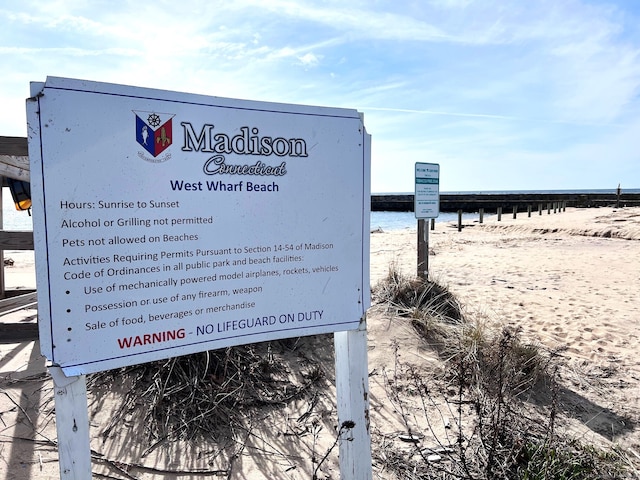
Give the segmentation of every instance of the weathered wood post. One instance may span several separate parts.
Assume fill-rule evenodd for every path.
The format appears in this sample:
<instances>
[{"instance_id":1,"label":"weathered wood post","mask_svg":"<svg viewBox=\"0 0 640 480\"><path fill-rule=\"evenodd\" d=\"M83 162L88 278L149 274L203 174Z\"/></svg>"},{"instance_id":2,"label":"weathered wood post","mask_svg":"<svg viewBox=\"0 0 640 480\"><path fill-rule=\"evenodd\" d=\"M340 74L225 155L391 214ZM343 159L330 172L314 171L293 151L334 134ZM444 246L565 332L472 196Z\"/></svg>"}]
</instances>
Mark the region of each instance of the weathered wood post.
<instances>
[{"instance_id":1,"label":"weathered wood post","mask_svg":"<svg viewBox=\"0 0 640 480\"><path fill-rule=\"evenodd\" d=\"M619 184L618 183L617 191L616 208L619 208L620 204L621 189L621 185Z\"/></svg>"},{"instance_id":2,"label":"weathered wood post","mask_svg":"<svg viewBox=\"0 0 640 480\"><path fill-rule=\"evenodd\" d=\"M518 208L517 206L513 206L513 219L516 219L517 217L517 212Z\"/></svg>"},{"instance_id":3,"label":"weathered wood post","mask_svg":"<svg viewBox=\"0 0 640 480\"><path fill-rule=\"evenodd\" d=\"M482 208L480 208L479 211L479 223L482 224L483 222L484 213L484 209Z\"/></svg>"},{"instance_id":4,"label":"weathered wood post","mask_svg":"<svg viewBox=\"0 0 640 480\"><path fill-rule=\"evenodd\" d=\"M430 219L430 228L433 232L435 229L435 218L431 218L433 219Z\"/></svg>"},{"instance_id":5,"label":"weathered wood post","mask_svg":"<svg viewBox=\"0 0 640 480\"><path fill-rule=\"evenodd\" d=\"M527 205L527 215L530 219L532 211L532 207L529 203L529 205Z\"/></svg>"},{"instance_id":6,"label":"weathered wood post","mask_svg":"<svg viewBox=\"0 0 640 480\"><path fill-rule=\"evenodd\" d=\"M357 330L334 332L335 361L335 379L337 398L337 409L340 440L339 445L340 478L347 479L352 479L372 480L372 461L370 427L370 399L368 377L368 361L366 319L366 314L362 319Z\"/></svg>"},{"instance_id":7,"label":"weathered wood post","mask_svg":"<svg viewBox=\"0 0 640 480\"><path fill-rule=\"evenodd\" d=\"M543 210L543 205L544 204L540 203L538 205L538 212L541 217Z\"/></svg>"},{"instance_id":8,"label":"weathered wood post","mask_svg":"<svg viewBox=\"0 0 640 480\"><path fill-rule=\"evenodd\" d=\"M462 229L462 210L458 210L458 231L459 233Z\"/></svg>"},{"instance_id":9,"label":"weathered wood post","mask_svg":"<svg viewBox=\"0 0 640 480\"><path fill-rule=\"evenodd\" d=\"M56 425L58 439L65 439L59 442L58 449L61 480L84 480L92 477L88 406L85 375L66 377L60 367L53 366L48 369L54 381Z\"/></svg>"},{"instance_id":10,"label":"weathered wood post","mask_svg":"<svg viewBox=\"0 0 640 480\"><path fill-rule=\"evenodd\" d=\"M428 256L429 236L429 232L426 226L425 219L418 219L417 246L418 253L417 266L417 276L425 281L428 280Z\"/></svg>"}]
</instances>

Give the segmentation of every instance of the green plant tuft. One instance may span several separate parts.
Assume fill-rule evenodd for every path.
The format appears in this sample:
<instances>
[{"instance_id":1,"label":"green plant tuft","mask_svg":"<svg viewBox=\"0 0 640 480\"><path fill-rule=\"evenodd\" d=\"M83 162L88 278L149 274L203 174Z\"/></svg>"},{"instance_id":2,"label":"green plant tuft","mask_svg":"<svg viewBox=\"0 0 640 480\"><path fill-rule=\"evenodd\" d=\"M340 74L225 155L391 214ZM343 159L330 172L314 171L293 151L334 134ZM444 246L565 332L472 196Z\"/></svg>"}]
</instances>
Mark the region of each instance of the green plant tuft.
<instances>
[{"instance_id":1,"label":"green plant tuft","mask_svg":"<svg viewBox=\"0 0 640 480\"><path fill-rule=\"evenodd\" d=\"M556 418L559 410L558 389L558 367L556 356L537 343L523 341L521 328L505 327L491 327L487 321L471 320L463 315L460 303L448 289L431 281L405 277L392 266L387 276L374 289L374 299L383 304L394 318L408 318L416 331L444 359L446 390L458 392L439 412L441 418L457 412L455 429L459 432L455 444L440 445L440 450L447 452L444 464L430 462L418 444L413 451L385 449L386 466L400 478L420 480L444 479L469 480L556 480L625 479L627 471L621 456L562 436L556 432ZM415 392L422 397L423 413L428 425L411 425L404 414L407 430L410 434L416 427L424 431L430 431L429 416L426 406L440 404L430 394L439 387L427 384L425 379L434 377L428 372L419 372L415 366L401 364L396 350L396 364L391 378L387 378L388 395L398 411L409 412L412 408L407 403L406 392ZM525 393L538 394L542 391L552 400L550 406L534 411L522 401Z\"/></svg>"}]
</instances>

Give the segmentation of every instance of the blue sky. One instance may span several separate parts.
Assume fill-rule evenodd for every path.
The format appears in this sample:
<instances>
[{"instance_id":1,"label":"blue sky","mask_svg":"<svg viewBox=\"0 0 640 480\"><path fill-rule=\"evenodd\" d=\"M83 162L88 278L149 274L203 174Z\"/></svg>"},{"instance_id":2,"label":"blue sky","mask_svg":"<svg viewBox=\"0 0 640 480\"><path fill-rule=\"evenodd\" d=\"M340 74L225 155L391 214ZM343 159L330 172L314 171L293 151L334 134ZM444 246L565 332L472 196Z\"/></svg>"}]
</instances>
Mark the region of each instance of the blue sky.
<instances>
[{"instance_id":1,"label":"blue sky","mask_svg":"<svg viewBox=\"0 0 640 480\"><path fill-rule=\"evenodd\" d=\"M235 0L231 1L189 0L172 1L6 0L0 4L0 136L26 136L25 106L30 81L44 81L47 76L60 76L244 99L352 108L364 113L367 128L372 137L372 192L413 192L415 161L441 164L441 191L472 191L616 188L640 188L640 2L585 0L364 0Z\"/></svg>"}]
</instances>

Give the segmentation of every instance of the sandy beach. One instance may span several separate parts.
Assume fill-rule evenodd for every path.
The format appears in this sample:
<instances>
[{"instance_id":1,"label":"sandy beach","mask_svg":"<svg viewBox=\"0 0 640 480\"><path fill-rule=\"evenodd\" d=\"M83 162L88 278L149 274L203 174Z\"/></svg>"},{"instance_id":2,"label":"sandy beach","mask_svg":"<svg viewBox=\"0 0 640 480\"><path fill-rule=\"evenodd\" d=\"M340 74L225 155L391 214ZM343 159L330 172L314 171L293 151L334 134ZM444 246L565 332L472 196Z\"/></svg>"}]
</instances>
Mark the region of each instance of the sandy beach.
<instances>
[{"instance_id":1,"label":"sandy beach","mask_svg":"<svg viewBox=\"0 0 640 480\"><path fill-rule=\"evenodd\" d=\"M640 331L640 301L637 290L640 279L640 208L622 208L568 209L564 212L539 215L520 213L517 220L505 215L499 223L495 217L485 218L484 224L468 220L460 233L454 224L438 224L429 236L429 276L457 296L469 317L492 326L512 325L521 328L525 338L557 353L565 365L562 381L563 428L582 440L605 446L618 445L630 452L640 452L640 358L638 354ZM108 421L111 402L90 397L92 448L95 454L94 478L153 480L215 478L248 479L297 479L312 478L311 454L329 449L335 436L335 407L331 402L336 397L330 385L318 398L311 416L326 427L316 434L300 419L312 409L307 402L292 402L287 407L265 415L262 422L254 426L261 448L243 448L231 472L205 474L204 468L216 469L216 462L205 460L200 446L175 445L142 457L143 446L138 437L145 428L134 424L122 425L120 433L103 439L100 428ZM59 478L52 385L36 342L0 344L0 480L55 479ZM368 318L371 424L374 448L397 439L405 430L387 392L383 371L394 363L395 345L401 345L404 360L428 369L438 369L438 357L428 350L406 322L391 321L380 308L373 308ZM416 229L371 233L371 282L373 286L393 268L412 276L416 270ZM4 252L15 264L5 268L7 289L35 288L33 256L31 252ZM3 317L4 323L35 323L36 310L26 309ZM318 478L337 478L337 448L330 455ZM383 466L374 461L374 478L388 478ZM330 380L333 365L327 364L325 369ZM332 352L324 352L330 362Z\"/></svg>"}]
</instances>

